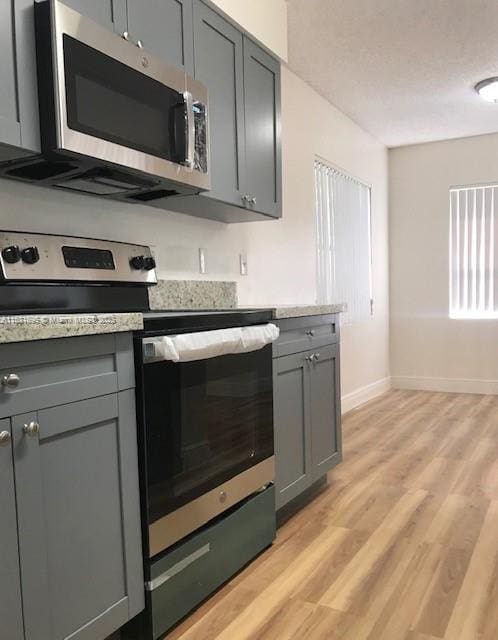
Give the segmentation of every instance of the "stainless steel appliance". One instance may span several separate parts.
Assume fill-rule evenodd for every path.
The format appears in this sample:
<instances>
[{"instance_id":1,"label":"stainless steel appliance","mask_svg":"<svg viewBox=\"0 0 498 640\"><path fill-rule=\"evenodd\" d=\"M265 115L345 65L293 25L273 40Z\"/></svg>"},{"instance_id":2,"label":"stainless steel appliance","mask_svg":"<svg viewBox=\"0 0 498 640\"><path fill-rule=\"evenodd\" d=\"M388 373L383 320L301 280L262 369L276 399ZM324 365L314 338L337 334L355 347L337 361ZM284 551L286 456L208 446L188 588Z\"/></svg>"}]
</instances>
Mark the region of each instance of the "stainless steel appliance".
<instances>
[{"instance_id":1,"label":"stainless steel appliance","mask_svg":"<svg viewBox=\"0 0 498 640\"><path fill-rule=\"evenodd\" d=\"M180 70L166 64L133 43L109 31L56 0L45 0L35 3L37 54L42 156L7 165L2 173L9 177L30 180L64 189L135 202L153 202L168 196L197 193L210 187L208 139L208 97L206 87Z\"/></svg>"},{"instance_id":2,"label":"stainless steel appliance","mask_svg":"<svg viewBox=\"0 0 498 640\"><path fill-rule=\"evenodd\" d=\"M72 312L143 311L148 309L147 285L156 284L155 261L148 246L90 239L20 232L0 231L0 282L2 286L0 298L0 313Z\"/></svg>"},{"instance_id":3,"label":"stainless steel appliance","mask_svg":"<svg viewBox=\"0 0 498 640\"><path fill-rule=\"evenodd\" d=\"M137 386L141 392L139 403L143 428L142 449L145 492L144 515L147 525L145 536L149 556L153 557L252 494L274 481L272 366L272 348L270 343L249 352L231 352L214 357L194 355L186 361L175 362L165 358L161 348L164 335L182 336L184 343L192 342L199 334L209 344L225 328L260 326L270 322L272 314L268 311L145 314L144 332L136 337Z\"/></svg>"}]
</instances>

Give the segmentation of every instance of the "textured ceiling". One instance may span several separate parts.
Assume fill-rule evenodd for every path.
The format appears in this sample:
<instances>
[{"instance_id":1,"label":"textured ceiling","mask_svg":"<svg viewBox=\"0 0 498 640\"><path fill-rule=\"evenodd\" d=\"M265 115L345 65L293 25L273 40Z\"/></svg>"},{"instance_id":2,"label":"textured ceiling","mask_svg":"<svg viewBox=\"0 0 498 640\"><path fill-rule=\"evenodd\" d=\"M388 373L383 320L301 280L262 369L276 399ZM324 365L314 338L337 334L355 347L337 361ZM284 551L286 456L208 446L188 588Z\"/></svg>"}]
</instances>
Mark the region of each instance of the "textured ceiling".
<instances>
[{"instance_id":1,"label":"textured ceiling","mask_svg":"<svg viewBox=\"0 0 498 640\"><path fill-rule=\"evenodd\" d=\"M484 102L474 91L473 86L480 80L489 76L498 76L498 0L288 0L289 34L289 67L323 96L389 147L436 140L498 132L498 105Z\"/></svg>"}]
</instances>

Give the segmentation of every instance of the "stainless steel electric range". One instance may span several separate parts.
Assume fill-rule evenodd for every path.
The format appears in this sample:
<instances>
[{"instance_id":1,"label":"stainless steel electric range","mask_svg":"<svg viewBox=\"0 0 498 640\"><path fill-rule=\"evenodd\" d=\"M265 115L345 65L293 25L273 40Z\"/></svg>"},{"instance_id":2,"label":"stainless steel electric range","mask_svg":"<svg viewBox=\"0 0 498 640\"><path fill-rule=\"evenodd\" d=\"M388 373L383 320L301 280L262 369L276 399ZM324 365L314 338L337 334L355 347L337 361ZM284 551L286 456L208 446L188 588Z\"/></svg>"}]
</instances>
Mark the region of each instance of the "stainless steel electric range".
<instances>
[{"instance_id":1,"label":"stainless steel electric range","mask_svg":"<svg viewBox=\"0 0 498 640\"><path fill-rule=\"evenodd\" d=\"M275 537L272 354L271 342L278 334L269 310L202 312L150 312L147 288L156 283L155 260L147 246L80 238L0 231L0 314L102 312L138 311L144 313L144 330L134 334L138 440L146 602L146 610L123 631L123 637L141 640L155 640L268 545Z\"/></svg>"}]
</instances>

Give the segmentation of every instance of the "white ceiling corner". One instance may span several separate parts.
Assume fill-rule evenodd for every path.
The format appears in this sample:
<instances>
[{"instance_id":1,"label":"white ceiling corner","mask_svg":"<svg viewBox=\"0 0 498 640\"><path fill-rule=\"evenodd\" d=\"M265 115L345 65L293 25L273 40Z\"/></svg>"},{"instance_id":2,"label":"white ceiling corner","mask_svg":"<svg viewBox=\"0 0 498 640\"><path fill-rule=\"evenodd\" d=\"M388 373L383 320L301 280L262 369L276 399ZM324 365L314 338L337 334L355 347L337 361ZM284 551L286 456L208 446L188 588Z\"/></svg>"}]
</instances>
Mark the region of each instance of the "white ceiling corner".
<instances>
[{"instance_id":1,"label":"white ceiling corner","mask_svg":"<svg viewBox=\"0 0 498 640\"><path fill-rule=\"evenodd\" d=\"M324 97L389 147L498 132L498 106L484 101L476 94L473 87L480 79L498 75L498 0L288 0L289 44L289 66Z\"/></svg>"}]
</instances>

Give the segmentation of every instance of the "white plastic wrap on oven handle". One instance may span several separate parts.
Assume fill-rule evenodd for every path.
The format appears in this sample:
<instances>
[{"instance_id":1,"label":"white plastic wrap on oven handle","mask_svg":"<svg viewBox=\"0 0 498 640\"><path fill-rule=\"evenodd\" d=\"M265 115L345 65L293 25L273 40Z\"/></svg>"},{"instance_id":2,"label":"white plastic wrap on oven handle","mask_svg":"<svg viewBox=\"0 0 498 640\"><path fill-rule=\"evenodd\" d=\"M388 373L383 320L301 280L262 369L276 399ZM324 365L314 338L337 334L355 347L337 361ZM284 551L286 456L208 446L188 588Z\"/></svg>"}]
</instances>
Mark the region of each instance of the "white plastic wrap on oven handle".
<instances>
[{"instance_id":1,"label":"white plastic wrap on oven handle","mask_svg":"<svg viewBox=\"0 0 498 640\"><path fill-rule=\"evenodd\" d=\"M280 330L274 323L267 324L182 334L144 339L145 353L145 361L155 361L166 360L174 362L186 362L211 358L232 354L245 353L258 350L275 341L279 336Z\"/></svg>"}]
</instances>

